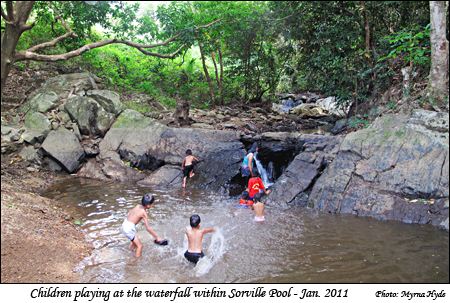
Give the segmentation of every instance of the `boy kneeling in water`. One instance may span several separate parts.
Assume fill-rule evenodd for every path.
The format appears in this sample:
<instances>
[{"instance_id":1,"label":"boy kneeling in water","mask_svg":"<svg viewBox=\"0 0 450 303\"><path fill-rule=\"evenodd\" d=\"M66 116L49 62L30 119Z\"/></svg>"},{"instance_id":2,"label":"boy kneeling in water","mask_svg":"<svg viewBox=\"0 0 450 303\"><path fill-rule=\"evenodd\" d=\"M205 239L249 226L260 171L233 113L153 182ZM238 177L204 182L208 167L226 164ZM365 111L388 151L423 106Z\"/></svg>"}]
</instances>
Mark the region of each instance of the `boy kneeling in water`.
<instances>
[{"instance_id":1,"label":"boy kneeling in water","mask_svg":"<svg viewBox=\"0 0 450 303\"><path fill-rule=\"evenodd\" d=\"M161 239L153 229L149 225L148 220L147 209L151 208L154 201L154 197L150 194L145 194L142 199L141 205L137 205L132 209L128 213L121 227L122 232L131 242L129 247L133 250L136 249L135 257L140 257L141 255L143 246L139 238L136 233L136 225L143 219L145 226L147 230L153 237L155 239L154 242L159 245L167 245L169 241Z\"/></svg>"},{"instance_id":2,"label":"boy kneeling in water","mask_svg":"<svg viewBox=\"0 0 450 303\"><path fill-rule=\"evenodd\" d=\"M187 260L196 264L200 258L204 257L204 254L202 250L202 242L204 234L214 232L215 228L210 227L208 228L200 229L200 224L201 218L195 214L190 217L190 223L191 229L186 228L186 233L188 240L188 249L184 255Z\"/></svg>"},{"instance_id":3,"label":"boy kneeling in water","mask_svg":"<svg viewBox=\"0 0 450 303\"><path fill-rule=\"evenodd\" d=\"M266 190L263 183L259 173L257 170L253 170L253 174L248 183L248 188L242 195L242 199L247 200L253 201L253 204L250 204L255 212L255 221L260 222L265 220L264 215L264 205L261 201L261 199L264 195L268 195L271 191L270 190Z\"/></svg>"}]
</instances>

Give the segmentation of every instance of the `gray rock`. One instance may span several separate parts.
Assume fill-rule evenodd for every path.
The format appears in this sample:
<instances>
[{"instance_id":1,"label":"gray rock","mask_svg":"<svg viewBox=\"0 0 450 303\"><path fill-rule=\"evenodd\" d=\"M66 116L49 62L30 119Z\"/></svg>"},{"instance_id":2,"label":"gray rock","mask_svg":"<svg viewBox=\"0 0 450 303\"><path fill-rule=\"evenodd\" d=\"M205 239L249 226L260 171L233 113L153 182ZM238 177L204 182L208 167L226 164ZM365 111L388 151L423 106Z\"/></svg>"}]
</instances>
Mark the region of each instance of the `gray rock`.
<instances>
[{"instance_id":1,"label":"gray rock","mask_svg":"<svg viewBox=\"0 0 450 303\"><path fill-rule=\"evenodd\" d=\"M103 107L93 99L88 97L81 97L77 96L69 99L65 104L65 109L73 120L77 122L80 132L84 135L103 136L109 128L115 118L114 114L109 113L103 109Z\"/></svg>"},{"instance_id":2,"label":"gray rock","mask_svg":"<svg viewBox=\"0 0 450 303\"><path fill-rule=\"evenodd\" d=\"M448 198L449 193L448 160L449 156L448 139L437 139L430 129L424 130L415 126L424 124L417 122L413 113L412 117L397 115L388 115L378 118L369 128L348 134L343 141L336 157L315 184L309 197L308 203L318 209L333 213L351 213L363 216L369 216L385 220L398 220L410 223L429 223L437 225L444 221L448 216L448 207L443 206L437 211L428 213L429 205L422 206L404 202L404 199L433 199Z\"/></svg>"},{"instance_id":3,"label":"gray rock","mask_svg":"<svg viewBox=\"0 0 450 303\"><path fill-rule=\"evenodd\" d=\"M350 106L350 104L339 104L336 99L336 97L327 97L327 98L316 100L316 104L320 106L324 109L329 113L338 117L345 117L347 114L349 110Z\"/></svg>"},{"instance_id":4,"label":"gray rock","mask_svg":"<svg viewBox=\"0 0 450 303\"><path fill-rule=\"evenodd\" d=\"M40 155L38 154L36 149L32 146L24 146L19 154L19 155L21 158L31 163L37 164L41 164L41 162Z\"/></svg>"},{"instance_id":5,"label":"gray rock","mask_svg":"<svg viewBox=\"0 0 450 303\"><path fill-rule=\"evenodd\" d=\"M37 142L42 142L50 131L50 122L48 118L44 115L38 112L31 112L26 115L24 125L25 131L22 135L23 140L31 144L35 144Z\"/></svg>"},{"instance_id":6,"label":"gray rock","mask_svg":"<svg viewBox=\"0 0 450 303\"><path fill-rule=\"evenodd\" d=\"M48 166L47 167L50 171L59 172L63 170L63 169L56 161L51 158L47 157L44 157L43 161L42 161L44 165Z\"/></svg>"},{"instance_id":7,"label":"gray rock","mask_svg":"<svg viewBox=\"0 0 450 303\"><path fill-rule=\"evenodd\" d=\"M21 107L21 111L26 113L29 112L37 112L46 113L51 109L56 107L59 99L58 95L53 91L46 90L42 90L42 91L38 93L28 101L25 105Z\"/></svg>"},{"instance_id":8,"label":"gray rock","mask_svg":"<svg viewBox=\"0 0 450 303\"><path fill-rule=\"evenodd\" d=\"M182 172L180 166L164 165L155 171L149 176L142 180L138 182L138 185L144 186L173 187L180 187L182 180Z\"/></svg>"},{"instance_id":9,"label":"gray rock","mask_svg":"<svg viewBox=\"0 0 450 303\"><path fill-rule=\"evenodd\" d=\"M74 133L62 127L55 131L51 131L43 143L41 147L45 152L63 166L65 170L71 173L77 170L84 156L84 152L77 138Z\"/></svg>"},{"instance_id":10,"label":"gray rock","mask_svg":"<svg viewBox=\"0 0 450 303\"><path fill-rule=\"evenodd\" d=\"M200 129L182 128L170 128L133 110L125 110L117 119L100 144L100 151L99 160L109 159L120 164L121 159L129 161L131 165L140 169L153 170L165 164L180 166L184 158L186 149L192 149L193 153L202 160L197 166L198 176L193 183L202 188L212 188L216 189L224 187L239 170L239 165L244 155L243 146L237 133L229 131L216 131ZM220 161L216 160L220 157Z\"/></svg>"},{"instance_id":11,"label":"gray rock","mask_svg":"<svg viewBox=\"0 0 450 303\"><path fill-rule=\"evenodd\" d=\"M340 133L346 129L348 125L348 120L346 119L341 119L337 121L333 127L330 131L331 131L331 133L335 135Z\"/></svg>"},{"instance_id":12,"label":"gray rock","mask_svg":"<svg viewBox=\"0 0 450 303\"><path fill-rule=\"evenodd\" d=\"M89 90L91 91L87 91L87 95L97 101L107 112L112 113L116 115L120 114L125 108L125 107L120 101L120 95L117 93L112 91L106 90Z\"/></svg>"},{"instance_id":13,"label":"gray rock","mask_svg":"<svg viewBox=\"0 0 450 303\"><path fill-rule=\"evenodd\" d=\"M1 135L6 135L10 134L13 129L14 128L5 125L1 125Z\"/></svg>"}]
</instances>

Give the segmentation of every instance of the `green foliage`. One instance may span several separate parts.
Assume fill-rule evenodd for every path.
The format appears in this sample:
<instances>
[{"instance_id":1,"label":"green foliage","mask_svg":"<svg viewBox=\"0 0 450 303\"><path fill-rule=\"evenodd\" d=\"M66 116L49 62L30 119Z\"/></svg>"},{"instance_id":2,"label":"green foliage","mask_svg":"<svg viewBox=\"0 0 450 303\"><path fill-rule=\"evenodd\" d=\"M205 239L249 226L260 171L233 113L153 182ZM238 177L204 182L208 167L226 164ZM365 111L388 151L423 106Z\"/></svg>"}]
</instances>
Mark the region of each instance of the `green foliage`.
<instances>
[{"instance_id":1,"label":"green foliage","mask_svg":"<svg viewBox=\"0 0 450 303\"><path fill-rule=\"evenodd\" d=\"M246 102L268 100L278 92L312 91L336 96L341 103L357 100L360 104L388 87L401 66L408 64L424 69L429 68L429 9L427 1L322 1L173 1L157 7L156 11L138 12L139 3L116 1L36 1L30 21L36 21L35 27L21 36L17 49L23 50L40 43L51 40L67 32L55 16L60 15L79 37L62 40L55 48L44 49L45 54L65 53L87 43L109 38L128 39L143 43L154 43L180 34L174 42L151 50L160 53L170 53L182 47L183 51L174 61L144 55L137 49L117 44L91 50L80 58L67 63L89 69L106 80L109 86L118 90L130 90L148 94L152 99L173 108L178 98L190 101L193 106L208 108L223 100L225 104L240 101ZM213 93L217 98L213 104L200 55L200 46L211 81ZM126 107L147 113L150 109L146 104L128 103ZM362 117L350 122L356 127L366 127L369 119ZM366 39L366 21L369 25L370 35L369 48ZM396 104L388 103L388 107L394 111ZM218 66L224 70L221 76Z\"/></svg>"},{"instance_id":2,"label":"green foliage","mask_svg":"<svg viewBox=\"0 0 450 303\"><path fill-rule=\"evenodd\" d=\"M393 59L400 57L407 63L418 65L430 65L430 59L431 50L430 45L430 26L429 24L423 28L416 26L410 29L405 29L384 38L389 42L391 51L385 56L380 57L378 61L381 62L389 59Z\"/></svg>"}]
</instances>

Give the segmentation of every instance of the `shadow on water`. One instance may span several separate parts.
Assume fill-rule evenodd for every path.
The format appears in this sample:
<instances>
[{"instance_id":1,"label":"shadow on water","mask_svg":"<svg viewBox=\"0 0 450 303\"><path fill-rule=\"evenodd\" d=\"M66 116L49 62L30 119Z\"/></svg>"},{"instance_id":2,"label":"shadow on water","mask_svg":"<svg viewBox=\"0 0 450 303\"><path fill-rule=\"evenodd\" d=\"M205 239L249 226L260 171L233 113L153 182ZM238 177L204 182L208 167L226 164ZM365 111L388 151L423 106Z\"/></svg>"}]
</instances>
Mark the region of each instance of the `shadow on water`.
<instances>
[{"instance_id":1,"label":"shadow on water","mask_svg":"<svg viewBox=\"0 0 450 303\"><path fill-rule=\"evenodd\" d=\"M380 222L372 219L349 216L335 216L318 213L309 209L294 207L288 210L266 207L266 221L262 223L254 222L251 210L237 207L237 200L212 193L188 189L183 195L182 189L169 191L139 187L132 184L99 182L94 180L74 179L54 185L45 195L56 200L76 219L81 220L81 227L95 247L92 255L81 262L78 267L83 282L184 283L222 283L233 282L246 283L255 282L278 283L330 283L373 282L424 283L449 282L449 234L431 226L411 225L394 222ZM156 246L141 222L137 229L144 246L142 258L136 259L128 248L129 242L120 232L120 227L129 209L140 202L142 195L150 190L156 198L155 206L148 211L150 223L159 235L169 240L169 246ZM188 246L184 228L189 225L189 217L195 213L200 214L202 227L214 226L219 230L215 233L206 235L203 244L205 257L195 266L186 260L183 255Z\"/></svg>"}]
</instances>

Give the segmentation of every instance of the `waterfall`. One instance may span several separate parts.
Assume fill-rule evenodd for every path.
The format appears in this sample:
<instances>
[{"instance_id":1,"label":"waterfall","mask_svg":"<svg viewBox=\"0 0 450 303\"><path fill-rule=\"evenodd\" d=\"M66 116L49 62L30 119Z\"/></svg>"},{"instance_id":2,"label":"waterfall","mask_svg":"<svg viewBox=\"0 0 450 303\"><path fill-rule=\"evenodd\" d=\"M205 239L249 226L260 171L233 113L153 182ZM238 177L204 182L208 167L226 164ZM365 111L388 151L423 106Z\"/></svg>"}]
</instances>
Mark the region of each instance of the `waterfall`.
<instances>
[{"instance_id":1,"label":"waterfall","mask_svg":"<svg viewBox=\"0 0 450 303\"><path fill-rule=\"evenodd\" d=\"M261 178L263 182L264 186L266 189L272 185L274 184L271 182L270 182L267 171L265 169L258 159L257 158L255 154L254 160L255 158L256 165L259 172L261 176Z\"/></svg>"}]
</instances>

